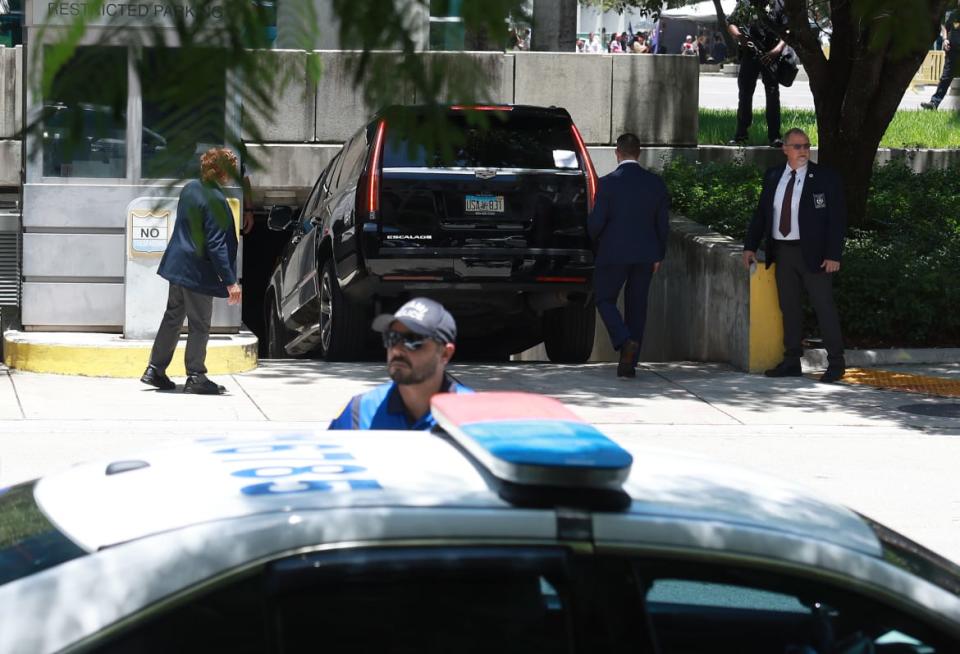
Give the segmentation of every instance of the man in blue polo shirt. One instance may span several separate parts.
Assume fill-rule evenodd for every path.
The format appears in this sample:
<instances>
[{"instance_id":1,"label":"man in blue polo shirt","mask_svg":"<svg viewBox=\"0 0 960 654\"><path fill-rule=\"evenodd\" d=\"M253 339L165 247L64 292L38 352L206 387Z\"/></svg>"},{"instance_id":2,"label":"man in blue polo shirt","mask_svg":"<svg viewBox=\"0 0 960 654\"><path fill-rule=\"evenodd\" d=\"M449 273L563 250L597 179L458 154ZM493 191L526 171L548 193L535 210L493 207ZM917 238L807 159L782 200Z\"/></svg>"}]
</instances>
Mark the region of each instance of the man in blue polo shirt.
<instances>
[{"instance_id":1,"label":"man in blue polo shirt","mask_svg":"<svg viewBox=\"0 0 960 654\"><path fill-rule=\"evenodd\" d=\"M439 303L426 298L414 298L402 306L396 313L378 316L371 325L374 330L382 333L387 359L388 372L392 381L352 398L340 415L331 422L329 429L375 429L424 430L431 429L436 423L430 412L430 400L434 394L446 392L465 393L473 392L446 373L446 367L455 353L456 325L451 314Z\"/></svg>"}]
</instances>

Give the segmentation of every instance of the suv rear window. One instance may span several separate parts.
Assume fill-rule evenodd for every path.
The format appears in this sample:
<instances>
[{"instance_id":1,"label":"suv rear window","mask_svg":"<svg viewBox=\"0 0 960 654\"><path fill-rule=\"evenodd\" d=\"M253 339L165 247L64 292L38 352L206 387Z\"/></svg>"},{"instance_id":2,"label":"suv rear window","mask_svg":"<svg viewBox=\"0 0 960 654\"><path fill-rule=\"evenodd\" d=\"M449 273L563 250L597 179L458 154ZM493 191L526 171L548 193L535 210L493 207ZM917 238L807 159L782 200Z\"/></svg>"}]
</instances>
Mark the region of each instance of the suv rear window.
<instances>
[{"instance_id":1,"label":"suv rear window","mask_svg":"<svg viewBox=\"0 0 960 654\"><path fill-rule=\"evenodd\" d=\"M469 124L462 114L453 114L448 117L449 125L455 132L455 144L452 152L444 153L438 147L429 151L422 145L413 146L396 135L391 136L388 125L384 156L384 168L421 167L437 168L452 167L551 169L578 169L580 165L569 119L557 116L515 114L510 111L489 116L489 124L485 129Z\"/></svg>"},{"instance_id":2,"label":"suv rear window","mask_svg":"<svg viewBox=\"0 0 960 654\"><path fill-rule=\"evenodd\" d=\"M34 499L35 481L0 489L0 585L22 578L84 555L84 551L59 531L44 515Z\"/></svg>"}]
</instances>

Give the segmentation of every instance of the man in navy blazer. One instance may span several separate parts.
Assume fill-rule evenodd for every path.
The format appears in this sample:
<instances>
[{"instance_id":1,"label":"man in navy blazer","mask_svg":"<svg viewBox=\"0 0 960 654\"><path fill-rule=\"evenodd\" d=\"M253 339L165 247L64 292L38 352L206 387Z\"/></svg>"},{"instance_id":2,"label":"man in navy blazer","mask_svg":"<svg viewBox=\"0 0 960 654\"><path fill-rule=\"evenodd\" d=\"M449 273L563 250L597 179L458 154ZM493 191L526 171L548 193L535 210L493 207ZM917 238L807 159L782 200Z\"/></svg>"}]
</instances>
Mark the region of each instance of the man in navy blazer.
<instances>
[{"instance_id":1,"label":"man in navy blazer","mask_svg":"<svg viewBox=\"0 0 960 654\"><path fill-rule=\"evenodd\" d=\"M596 249L594 283L597 309L608 331L613 346L620 352L617 376L624 378L634 377L645 326L649 288L653 273L658 271L666 253L669 225L670 198L662 178L638 165L641 144L636 136L630 133L619 136L616 145L617 169L600 180L594 208L588 220L588 230ZM621 316L617 306L618 296L624 286L625 319Z\"/></svg>"},{"instance_id":2,"label":"man in navy blazer","mask_svg":"<svg viewBox=\"0 0 960 654\"><path fill-rule=\"evenodd\" d=\"M162 390L171 390L176 387L165 372L173 357L185 315L188 322L188 335L185 354L186 382L183 392L201 394L220 394L225 389L206 377L205 359L212 314L213 297L228 297L228 304L238 304L241 299L241 288L238 282L236 267L238 244L232 216L221 186L227 182L237 169L237 156L225 148L212 148L201 156L201 179L188 182L180 193L174 230L160 263L158 274L170 282L167 306L151 351L150 362L140 381Z\"/></svg>"},{"instance_id":3,"label":"man in navy blazer","mask_svg":"<svg viewBox=\"0 0 960 654\"><path fill-rule=\"evenodd\" d=\"M839 318L833 299L833 274L839 270L847 222L845 202L840 177L832 171L809 161L810 143L807 134L798 128L786 132L783 150L787 158L787 166L776 166L766 171L760 198L744 242L743 262L748 269L756 260L756 251L762 239L766 239L766 267L776 262L775 276L783 322L785 352L783 362L764 373L770 377L801 376L801 369L803 317L800 290L805 287L815 309L828 358L828 366L820 381L835 382L845 374L844 348Z\"/></svg>"}]
</instances>

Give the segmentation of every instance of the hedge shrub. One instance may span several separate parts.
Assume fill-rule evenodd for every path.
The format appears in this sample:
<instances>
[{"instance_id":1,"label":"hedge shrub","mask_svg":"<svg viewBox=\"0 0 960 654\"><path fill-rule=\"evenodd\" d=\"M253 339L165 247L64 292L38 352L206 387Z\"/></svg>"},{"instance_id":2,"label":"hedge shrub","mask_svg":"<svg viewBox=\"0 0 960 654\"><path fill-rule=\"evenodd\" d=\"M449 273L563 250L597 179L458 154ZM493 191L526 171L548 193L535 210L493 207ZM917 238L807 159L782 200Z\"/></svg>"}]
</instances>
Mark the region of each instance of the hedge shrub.
<instances>
[{"instance_id":1,"label":"hedge shrub","mask_svg":"<svg viewBox=\"0 0 960 654\"><path fill-rule=\"evenodd\" d=\"M903 347L960 346L960 169L931 170L917 175L902 163L891 163L875 169L869 194L865 225L849 230L842 267L836 282L837 303L848 345L868 347L898 346ZM664 177L672 195L674 211L724 234L742 239L759 197L763 172L753 164L692 163L676 158L664 167ZM816 323L811 313L808 317L811 327Z\"/></svg>"}]
</instances>

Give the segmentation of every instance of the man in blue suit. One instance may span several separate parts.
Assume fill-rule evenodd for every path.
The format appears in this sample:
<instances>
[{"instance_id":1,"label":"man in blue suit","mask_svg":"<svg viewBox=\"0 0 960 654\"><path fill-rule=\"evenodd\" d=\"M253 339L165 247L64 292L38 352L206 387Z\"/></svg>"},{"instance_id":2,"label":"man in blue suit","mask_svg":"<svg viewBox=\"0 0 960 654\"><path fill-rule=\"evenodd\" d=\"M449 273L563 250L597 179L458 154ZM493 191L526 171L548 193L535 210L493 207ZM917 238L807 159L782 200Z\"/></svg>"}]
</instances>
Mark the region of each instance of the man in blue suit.
<instances>
[{"instance_id":1,"label":"man in blue suit","mask_svg":"<svg viewBox=\"0 0 960 654\"><path fill-rule=\"evenodd\" d=\"M819 379L828 383L838 381L845 373L844 347L839 317L834 303L832 286L834 274L839 270L847 222L845 202L840 177L832 171L809 161L810 142L806 133L796 127L786 132L783 150L787 158L787 164L766 170L760 198L744 242L743 263L747 267L756 262L756 251L762 239L766 240L766 267L776 262L775 276L783 322L785 356L782 362L764 373L769 377L801 376L803 314L800 290L805 288L815 309L828 358L828 368Z\"/></svg>"},{"instance_id":2,"label":"man in blue suit","mask_svg":"<svg viewBox=\"0 0 960 654\"><path fill-rule=\"evenodd\" d=\"M616 143L617 169L600 180L594 208L588 220L588 229L596 249L594 283L597 309L608 331L613 346L620 352L617 376L623 378L633 378L645 328L648 294L652 275L658 271L666 253L669 227L670 198L663 180L639 165L640 143L636 135L627 133L620 136ZM617 299L624 285L625 320L618 310Z\"/></svg>"},{"instance_id":3,"label":"man in blue suit","mask_svg":"<svg viewBox=\"0 0 960 654\"><path fill-rule=\"evenodd\" d=\"M157 273L170 283L167 306L152 349L149 364L141 378L142 382L163 391L176 388L165 372L173 357L185 315L188 322L188 335L185 354L186 381L184 393L219 394L226 390L206 377L205 359L212 314L213 297L227 297L230 305L241 302L241 288L238 282L236 267L238 243L231 212L221 187L237 172L237 156L225 148L212 148L201 156L201 180L192 180L185 185L179 197L175 227Z\"/></svg>"}]
</instances>

